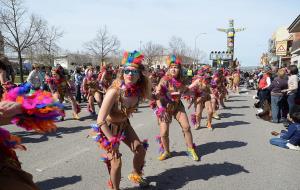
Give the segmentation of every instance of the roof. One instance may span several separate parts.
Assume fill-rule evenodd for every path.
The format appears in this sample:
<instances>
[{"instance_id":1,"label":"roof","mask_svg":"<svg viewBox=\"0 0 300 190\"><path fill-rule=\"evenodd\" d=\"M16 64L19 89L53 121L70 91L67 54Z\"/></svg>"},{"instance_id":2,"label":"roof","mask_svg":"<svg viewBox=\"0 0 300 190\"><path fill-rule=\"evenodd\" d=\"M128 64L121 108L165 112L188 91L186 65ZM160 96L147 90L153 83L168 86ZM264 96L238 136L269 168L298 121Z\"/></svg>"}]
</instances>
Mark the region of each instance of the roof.
<instances>
[{"instance_id":1,"label":"roof","mask_svg":"<svg viewBox=\"0 0 300 190\"><path fill-rule=\"evenodd\" d=\"M289 32L291 33L300 32L300 15L298 15L298 16L288 28Z\"/></svg>"}]
</instances>

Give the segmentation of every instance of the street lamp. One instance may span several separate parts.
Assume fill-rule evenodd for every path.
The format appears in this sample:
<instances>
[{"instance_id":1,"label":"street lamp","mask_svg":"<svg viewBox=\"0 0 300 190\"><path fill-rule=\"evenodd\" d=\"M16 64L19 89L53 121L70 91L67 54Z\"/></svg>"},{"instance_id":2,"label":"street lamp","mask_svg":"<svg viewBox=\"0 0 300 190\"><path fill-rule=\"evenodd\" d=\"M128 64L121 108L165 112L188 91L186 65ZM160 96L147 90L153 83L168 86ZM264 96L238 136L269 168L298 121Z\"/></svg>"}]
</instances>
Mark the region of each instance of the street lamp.
<instances>
[{"instance_id":1,"label":"street lamp","mask_svg":"<svg viewBox=\"0 0 300 190\"><path fill-rule=\"evenodd\" d=\"M139 51L141 52L142 46L142 41L140 39L139 43L140 43Z\"/></svg>"},{"instance_id":2,"label":"street lamp","mask_svg":"<svg viewBox=\"0 0 300 190\"><path fill-rule=\"evenodd\" d=\"M201 35L205 35L208 33L200 33L196 35L194 39L194 50L195 56L194 54L195 58L195 61L194 61L197 65L196 60L197 62L196 52L196 48L198 36L199 38Z\"/></svg>"}]
</instances>

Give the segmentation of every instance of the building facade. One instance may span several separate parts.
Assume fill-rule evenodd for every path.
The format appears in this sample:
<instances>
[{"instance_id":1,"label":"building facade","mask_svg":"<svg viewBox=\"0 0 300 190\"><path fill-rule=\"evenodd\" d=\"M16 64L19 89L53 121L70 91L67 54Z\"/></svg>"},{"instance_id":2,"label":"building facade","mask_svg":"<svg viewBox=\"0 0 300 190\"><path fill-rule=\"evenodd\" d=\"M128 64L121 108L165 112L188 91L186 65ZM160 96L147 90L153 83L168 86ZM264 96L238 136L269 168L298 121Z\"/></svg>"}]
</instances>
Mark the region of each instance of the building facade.
<instances>
[{"instance_id":1,"label":"building facade","mask_svg":"<svg viewBox=\"0 0 300 190\"><path fill-rule=\"evenodd\" d=\"M269 44L268 53L267 52L269 64L275 67L283 67L288 66L291 62L291 48L293 40L293 35L290 34L285 26L281 26L274 32L269 40Z\"/></svg>"},{"instance_id":2,"label":"building facade","mask_svg":"<svg viewBox=\"0 0 300 190\"><path fill-rule=\"evenodd\" d=\"M292 35L293 33L293 40L291 50L291 55L292 53L291 60L291 64L297 65L298 68L300 68L300 15L299 15L288 28L289 31Z\"/></svg>"}]
</instances>

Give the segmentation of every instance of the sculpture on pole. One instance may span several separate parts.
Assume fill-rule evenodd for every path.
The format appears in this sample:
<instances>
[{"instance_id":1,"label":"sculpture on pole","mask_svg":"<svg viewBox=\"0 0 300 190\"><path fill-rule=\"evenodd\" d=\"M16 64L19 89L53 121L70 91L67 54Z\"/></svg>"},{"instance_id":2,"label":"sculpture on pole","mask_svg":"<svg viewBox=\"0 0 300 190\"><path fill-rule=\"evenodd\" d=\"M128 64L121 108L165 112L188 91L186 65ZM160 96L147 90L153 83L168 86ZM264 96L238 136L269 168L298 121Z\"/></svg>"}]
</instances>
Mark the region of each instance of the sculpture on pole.
<instances>
[{"instance_id":1,"label":"sculpture on pole","mask_svg":"<svg viewBox=\"0 0 300 190\"><path fill-rule=\"evenodd\" d=\"M229 28L225 29L221 28L217 28L218 31L225 32L227 35L227 50L229 53L230 51L232 55L232 59L234 59L234 40L235 34L236 32L240 32L245 30L245 28L237 28L239 29L234 28L234 21L235 20L231 19L229 21Z\"/></svg>"}]
</instances>

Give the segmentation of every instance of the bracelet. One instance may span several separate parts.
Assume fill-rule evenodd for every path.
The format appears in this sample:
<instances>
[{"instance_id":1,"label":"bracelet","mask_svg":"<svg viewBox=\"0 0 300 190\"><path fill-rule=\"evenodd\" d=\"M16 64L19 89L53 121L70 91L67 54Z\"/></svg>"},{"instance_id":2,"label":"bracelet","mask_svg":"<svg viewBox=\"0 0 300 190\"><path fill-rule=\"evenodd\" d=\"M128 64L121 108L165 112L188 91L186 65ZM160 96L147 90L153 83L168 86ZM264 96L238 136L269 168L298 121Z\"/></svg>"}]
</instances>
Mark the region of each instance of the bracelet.
<instances>
[{"instance_id":1,"label":"bracelet","mask_svg":"<svg viewBox=\"0 0 300 190\"><path fill-rule=\"evenodd\" d=\"M98 122L97 125L99 127L104 126L102 125L106 124L108 123L105 121L100 121L102 122Z\"/></svg>"},{"instance_id":2,"label":"bracelet","mask_svg":"<svg viewBox=\"0 0 300 190\"><path fill-rule=\"evenodd\" d=\"M162 107L158 107L155 111L155 113L158 118L162 118L165 114L166 112L166 108Z\"/></svg>"},{"instance_id":3,"label":"bracelet","mask_svg":"<svg viewBox=\"0 0 300 190\"><path fill-rule=\"evenodd\" d=\"M119 144L120 144L120 139L114 136L115 137L112 137L109 141L112 148Z\"/></svg>"}]
</instances>

